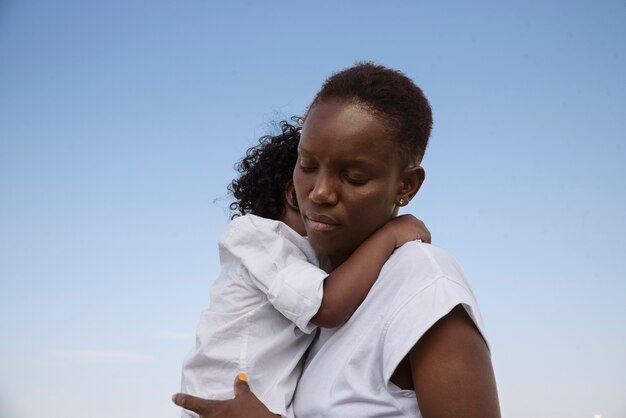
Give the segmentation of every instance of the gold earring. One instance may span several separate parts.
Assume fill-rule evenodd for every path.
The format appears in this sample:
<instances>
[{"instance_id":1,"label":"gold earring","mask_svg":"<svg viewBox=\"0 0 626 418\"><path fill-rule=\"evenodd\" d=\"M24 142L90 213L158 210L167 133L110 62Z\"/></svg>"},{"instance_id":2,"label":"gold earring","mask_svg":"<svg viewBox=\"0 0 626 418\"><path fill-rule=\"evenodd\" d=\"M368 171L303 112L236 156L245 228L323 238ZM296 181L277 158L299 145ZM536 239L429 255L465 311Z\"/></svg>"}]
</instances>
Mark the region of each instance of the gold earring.
<instances>
[{"instance_id":1,"label":"gold earring","mask_svg":"<svg viewBox=\"0 0 626 418\"><path fill-rule=\"evenodd\" d=\"M403 206L407 203L405 203L405 199L404 198L400 198L399 202L399 206Z\"/></svg>"}]
</instances>

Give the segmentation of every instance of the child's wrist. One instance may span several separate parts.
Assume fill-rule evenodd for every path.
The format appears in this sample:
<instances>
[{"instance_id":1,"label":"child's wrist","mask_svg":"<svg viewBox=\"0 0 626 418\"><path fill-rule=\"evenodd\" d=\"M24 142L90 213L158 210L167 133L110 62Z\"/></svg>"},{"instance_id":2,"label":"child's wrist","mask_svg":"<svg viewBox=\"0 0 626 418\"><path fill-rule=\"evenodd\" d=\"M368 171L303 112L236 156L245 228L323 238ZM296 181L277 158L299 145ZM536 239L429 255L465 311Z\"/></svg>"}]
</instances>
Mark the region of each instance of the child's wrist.
<instances>
[{"instance_id":1,"label":"child's wrist","mask_svg":"<svg viewBox=\"0 0 626 418\"><path fill-rule=\"evenodd\" d=\"M395 232L394 228L391 224L387 223L377 232L384 238L382 238L386 244L390 249L391 252L401 244L398 241L398 236Z\"/></svg>"}]
</instances>

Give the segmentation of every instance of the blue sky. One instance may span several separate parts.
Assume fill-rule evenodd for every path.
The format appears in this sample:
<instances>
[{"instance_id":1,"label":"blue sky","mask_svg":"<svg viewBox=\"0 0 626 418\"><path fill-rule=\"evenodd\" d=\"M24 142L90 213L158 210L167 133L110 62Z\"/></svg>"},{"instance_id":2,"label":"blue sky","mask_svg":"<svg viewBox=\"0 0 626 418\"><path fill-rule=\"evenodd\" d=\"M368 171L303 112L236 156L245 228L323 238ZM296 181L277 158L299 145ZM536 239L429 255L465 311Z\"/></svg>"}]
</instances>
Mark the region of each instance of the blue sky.
<instances>
[{"instance_id":1,"label":"blue sky","mask_svg":"<svg viewBox=\"0 0 626 418\"><path fill-rule=\"evenodd\" d=\"M191 346L199 314L208 301L208 288L218 272L216 238L228 219L226 185L235 175L233 165L256 140L273 129L271 122L302 113L326 76L359 60L372 60L404 71L422 87L433 105L435 126L424 164L428 179L407 210L425 221L438 245L450 250L461 262L473 282L489 334L504 416L515 418L626 418L626 215L626 3L622 0L584 1L456 1L234 2L143 0L97 2L0 0L0 334L0 415L21 418L44 416L83 417L172 417L178 414L168 397L178 389L181 360Z\"/></svg>"}]
</instances>

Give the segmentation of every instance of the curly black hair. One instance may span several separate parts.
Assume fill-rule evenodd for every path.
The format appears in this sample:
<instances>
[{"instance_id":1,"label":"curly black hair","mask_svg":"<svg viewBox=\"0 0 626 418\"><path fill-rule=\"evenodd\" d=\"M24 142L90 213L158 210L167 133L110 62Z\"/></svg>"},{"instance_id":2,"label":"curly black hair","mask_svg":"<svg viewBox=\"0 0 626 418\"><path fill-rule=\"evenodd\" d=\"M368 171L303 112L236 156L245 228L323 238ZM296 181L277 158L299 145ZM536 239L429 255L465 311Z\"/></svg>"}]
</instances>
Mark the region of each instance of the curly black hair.
<instances>
[{"instance_id":1,"label":"curly black hair","mask_svg":"<svg viewBox=\"0 0 626 418\"><path fill-rule=\"evenodd\" d=\"M248 149L244 158L234 166L240 174L239 178L233 180L227 189L237 201L230 203L229 208L236 213L231 215L231 219L246 214L252 214L269 219L278 220L283 216L285 211L284 198L284 189L292 179L293 171L297 158L297 149L300 138L300 129L299 118L292 117L293 124L283 120L279 123L282 133L277 135L267 135L259 138L259 144Z\"/></svg>"}]
</instances>

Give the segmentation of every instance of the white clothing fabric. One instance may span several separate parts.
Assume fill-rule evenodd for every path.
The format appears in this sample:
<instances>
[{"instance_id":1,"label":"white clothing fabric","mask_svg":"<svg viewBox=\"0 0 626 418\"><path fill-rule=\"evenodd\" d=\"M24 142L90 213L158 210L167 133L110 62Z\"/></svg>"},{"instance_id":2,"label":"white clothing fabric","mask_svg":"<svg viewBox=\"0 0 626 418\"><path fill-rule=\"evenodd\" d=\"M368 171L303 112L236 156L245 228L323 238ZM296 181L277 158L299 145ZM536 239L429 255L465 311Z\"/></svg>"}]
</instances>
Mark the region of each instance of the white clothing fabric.
<instances>
[{"instance_id":1,"label":"white clothing fabric","mask_svg":"<svg viewBox=\"0 0 626 418\"><path fill-rule=\"evenodd\" d=\"M402 390L390 381L391 376L400 362L427 330L456 306L462 304L484 337L485 333L475 298L460 266L447 252L435 246L414 242L409 242L395 251L384 266L378 279L365 300L345 325L336 329L320 329L318 338L313 342L288 416L301 418L338 417L421 417L414 390Z\"/></svg>"},{"instance_id":2,"label":"white clothing fabric","mask_svg":"<svg viewBox=\"0 0 626 418\"><path fill-rule=\"evenodd\" d=\"M303 366L303 355L312 341L316 327L308 322L319 309L323 292L323 280L329 275L318 267L318 259L307 240L283 223L250 215L235 218L226 228L219 240L221 272L211 289L210 305L202 314L197 330L196 346L185 359L182 374L182 392L210 399L227 399L233 397L232 382L239 371L248 374L250 387L271 411L285 416ZM183 411L182 417L196 417L193 413Z\"/></svg>"}]
</instances>

